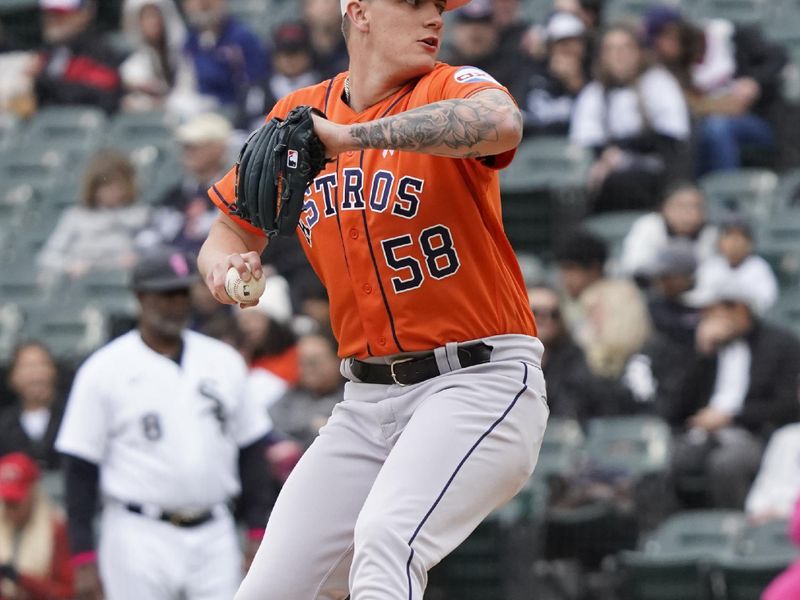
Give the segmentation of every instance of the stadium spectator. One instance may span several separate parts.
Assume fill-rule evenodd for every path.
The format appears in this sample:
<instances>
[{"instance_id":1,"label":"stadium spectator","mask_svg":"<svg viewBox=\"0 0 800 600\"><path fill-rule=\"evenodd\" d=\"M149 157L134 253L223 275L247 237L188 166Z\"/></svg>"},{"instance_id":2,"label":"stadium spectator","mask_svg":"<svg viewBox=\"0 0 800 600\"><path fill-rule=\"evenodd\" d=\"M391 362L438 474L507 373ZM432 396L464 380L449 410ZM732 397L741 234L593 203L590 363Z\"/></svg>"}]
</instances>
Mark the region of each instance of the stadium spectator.
<instances>
[{"instance_id":1,"label":"stadium spectator","mask_svg":"<svg viewBox=\"0 0 800 600\"><path fill-rule=\"evenodd\" d=\"M110 113L118 109L122 91L119 69L122 58L95 29L96 0L40 0L39 4L42 11L42 33L45 44L40 54L39 63L36 68L35 90L38 106L72 104L95 105Z\"/></svg>"},{"instance_id":2,"label":"stadium spectator","mask_svg":"<svg viewBox=\"0 0 800 600\"><path fill-rule=\"evenodd\" d=\"M754 296L754 309L762 315L776 303L779 291L776 277L767 261L754 253L754 244L752 227L746 217L734 212L722 218L719 225L720 233L718 242L719 254L708 258L700 264L697 274L697 285L698 293L703 293L729 281L733 284L751 289Z\"/></svg>"},{"instance_id":3,"label":"stadium spectator","mask_svg":"<svg viewBox=\"0 0 800 600\"><path fill-rule=\"evenodd\" d=\"M609 254L605 242L587 231L577 230L562 237L555 248L555 258L558 270L560 288L563 294L561 310L568 329L573 333L582 326L585 316L580 303L580 299L584 292L598 282L603 280L605 264Z\"/></svg>"},{"instance_id":4,"label":"stadium spectator","mask_svg":"<svg viewBox=\"0 0 800 600\"><path fill-rule=\"evenodd\" d=\"M273 72L266 87L266 96L264 114L268 113L280 98L300 88L309 86L321 80L320 76L314 68L314 58L308 28L303 22L288 22L280 25L275 31L273 38L273 45L272 62ZM260 119L256 125L260 125L264 121Z\"/></svg>"},{"instance_id":5,"label":"stadium spectator","mask_svg":"<svg viewBox=\"0 0 800 600\"><path fill-rule=\"evenodd\" d=\"M798 420L797 383L800 370L800 343L790 331L762 322L757 315L758 298L752 286L742 286L728 280L695 301L705 307L696 334L696 355L673 406L668 407L667 418L678 431L673 454L673 470L678 491L685 496L698 491L697 482L705 482L708 501L715 507L741 509L760 464L763 448L773 431L782 426Z\"/></svg>"},{"instance_id":6,"label":"stadium spectator","mask_svg":"<svg viewBox=\"0 0 800 600\"><path fill-rule=\"evenodd\" d=\"M39 470L31 458L22 453L11 453L0 458L0 545L0 598L11 600L72 600L74 576L69 560L69 551L66 527L62 513L53 506L46 494L38 485L40 474Z\"/></svg>"},{"instance_id":7,"label":"stadium spectator","mask_svg":"<svg viewBox=\"0 0 800 600\"><path fill-rule=\"evenodd\" d=\"M568 133L575 100L589 78L585 68L586 62L586 52L585 27L580 19L571 13L563 12L553 14L548 21L545 31L547 43L547 54L544 60L535 67L528 81L523 108L525 135L564 135Z\"/></svg>"},{"instance_id":8,"label":"stadium spectator","mask_svg":"<svg viewBox=\"0 0 800 600\"><path fill-rule=\"evenodd\" d=\"M531 26L522 15L522 0L492 0L494 24L499 31L503 54L523 53L527 34Z\"/></svg>"},{"instance_id":9,"label":"stadium spectator","mask_svg":"<svg viewBox=\"0 0 800 600\"><path fill-rule=\"evenodd\" d=\"M232 134L232 124L219 114L205 113L195 117L177 128L175 137L181 147L181 160L183 168L182 181L175 187L167 191L156 204L156 208L148 228L137 237L137 244L143 247L162 244L174 246L196 255L205 238L215 217L215 209L208 197L208 190L226 169L228 144Z\"/></svg>"},{"instance_id":10,"label":"stadium spectator","mask_svg":"<svg viewBox=\"0 0 800 600\"><path fill-rule=\"evenodd\" d=\"M45 280L54 275L66 275L72 278L79 278L92 270L129 270L135 261L134 244L135 237L147 224L150 212L149 207L137 203L137 190L134 166L124 154L105 149L99 152L92 158L84 174L81 204L67 209L61 216L58 224L38 256L37 263Z\"/></svg>"},{"instance_id":11,"label":"stadium spectator","mask_svg":"<svg viewBox=\"0 0 800 600\"><path fill-rule=\"evenodd\" d=\"M800 464L795 460L787 460L787 457L800 457L800 423L793 423L784 426L774 432L769 440L756 478L746 498L745 509L751 520L758 523L778 518L783 519L791 517L797 501L800 497Z\"/></svg>"},{"instance_id":12,"label":"stadium spectator","mask_svg":"<svg viewBox=\"0 0 800 600\"><path fill-rule=\"evenodd\" d=\"M122 106L123 110L134 111L167 110L179 116L191 115L201 110L203 100L197 92L197 83L192 65L183 53L188 32L173 0L126 0L123 11L123 31L134 50L121 65L120 72L125 90Z\"/></svg>"},{"instance_id":13,"label":"stadium spectator","mask_svg":"<svg viewBox=\"0 0 800 600\"><path fill-rule=\"evenodd\" d=\"M723 18L714 18L697 27L685 21L678 9L668 6L652 6L645 15L646 37L658 61L672 70L683 84L692 113L700 119L697 170L699 174L715 170L739 168L742 163L742 148L752 146L762 151L775 145L774 125L781 114L781 73L787 61L785 50L767 41L757 27L737 25Z\"/></svg>"},{"instance_id":14,"label":"stadium spectator","mask_svg":"<svg viewBox=\"0 0 800 600\"><path fill-rule=\"evenodd\" d=\"M22 452L31 457L44 469L58 469L59 459L54 447L55 438L60 424L63 412L63 402L58 389L58 368L49 350L44 344L36 342L26 342L19 345L11 356L8 373L8 386L15 396L17 403L0 410L0 456L14 452Z\"/></svg>"},{"instance_id":15,"label":"stadium spectator","mask_svg":"<svg viewBox=\"0 0 800 600\"><path fill-rule=\"evenodd\" d=\"M638 219L632 226L623 243L620 265L622 272L628 276L645 276L653 266L659 251L672 242L682 239L692 246L697 261L703 261L715 255L717 246L717 229L708 222L706 216L706 203L703 191L689 181L680 181L667 186L659 210Z\"/></svg>"},{"instance_id":16,"label":"stadium spectator","mask_svg":"<svg viewBox=\"0 0 800 600\"><path fill-rule=\"evenodd\" d=\"M235 115L234 124L246 126L262 112L264 96L263 87L269 76L269 64L268 55L260 40L247 26L231 16L228 11L228 0L181 0L189 29L189 34L185 49L193 64L200 93L216 100L220 108Z\"/></svg>"},{"instance_id":17,"label":"stadium spectator","mask_svg":"<svg viewBox=\"0 0 800 600\"><path fill-rule=\"evenodd\" d=\"M313 49L314 61L314 70L319 73L321 79L327 79L337 74L348 70L348 57L346 45L342 32L342 17L339 4L330 0L303 0L303 12L304 20L309 27L311 44Z\"/></svg>"},{"instance_id":18,"label":"stadium spectator","mask_svg":"<svg viewBox=\"0 0 800 600\"><path fill-rule=\"evenodd\" d=\"M761 596L761 600L787 600L791 598L800 597L800 561L796 561L790 566L770 584ZM788 533L795 545L800 546L800 498L796 503L794 511L792 515Z\"/></svg>"},{"instance_id":19,"label":"stadium spectator","mask_svg":"<svg viewBox=\"0 0 800 600\"><path fill-rule=\"evenodd\" d=\"M663 186L667 180L683 174L688 168L689 113L681 89L674 77L664 67L649 67L635 30L623 25L617 25L608 29L602 36L594 80L583 89L576 102L570 129L571 140L578 145L592 149L597 157L590 172L589 187L594 196L593 211L652 208L661 196Z\"/></svg>"},{"instance_id":20,"label":"stadium spectator","mask_svg":"<svg viewBox=\"0 0 800 600\"><path fill-rule=\"evenodd\" d=\"M345 381L340 372L340 360L337 355L337 345L333 337L322 334L307 334L298 340L299 384L290 390L268 409L276 430L288 436L307 448L316 437L320 428L327 422L336 404L343 399Z\"/></svg>"},{"instance_id":21,"label":"stadium spectator","mask_svg":"<svg viewBox=\"0 0 800 600\"><path fill-rule=\"evenodd\" d=\"M648 294L648 307L651 320L656 331L667 339L682 348L683 354L691 356L694 343L696 329L700 319L700 311L689 304L687 295L695 286L695 276L698 263L694 247L686 240L675 240L669 242L658 250L654 260L647 273L649 285Z\"/></svg>"},{"instance_id":22,"label":"stadium spectator","mask_svg":"<svg viewBox=\"0 0 800 600\"><path fill-rule=\"evenodd\" d=\"M616 381L595 376L589 368L584 352L572 339L562 318L558 293L555 289L540 284L528 289L531 308L536 318L539 338L545 346L542 364L546 382L548 404L551 416L575 419L585 424L588 419L599 416L621 413L621 407L629 403L630 393Z\"/></svg>"}]
</instances>

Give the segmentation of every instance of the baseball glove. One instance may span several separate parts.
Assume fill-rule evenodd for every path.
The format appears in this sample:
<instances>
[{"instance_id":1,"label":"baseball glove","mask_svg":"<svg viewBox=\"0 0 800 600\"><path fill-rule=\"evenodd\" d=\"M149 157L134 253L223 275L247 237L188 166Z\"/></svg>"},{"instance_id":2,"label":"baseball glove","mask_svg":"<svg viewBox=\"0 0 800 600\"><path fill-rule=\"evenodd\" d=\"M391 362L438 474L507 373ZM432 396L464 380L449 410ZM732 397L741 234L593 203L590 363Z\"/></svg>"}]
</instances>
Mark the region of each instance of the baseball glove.
<instances>
[{"instance_id":1,"label":"baseball glove","mask_svg":"<svg viewBox=\"0 0 800 600\"><path fill-rule=\"evenodd\" d=\"M263 230L270 237L277 235L292 235L296 228L303 208L305 192L308 186L326 165L325 148L314 130L312 114L324 117L323 113L309 106L301 106L293 109L285 119L273 118L250 135L241 150L236 165L235 185L236 201L232 214Z\"/></svg>"}]
</instances>

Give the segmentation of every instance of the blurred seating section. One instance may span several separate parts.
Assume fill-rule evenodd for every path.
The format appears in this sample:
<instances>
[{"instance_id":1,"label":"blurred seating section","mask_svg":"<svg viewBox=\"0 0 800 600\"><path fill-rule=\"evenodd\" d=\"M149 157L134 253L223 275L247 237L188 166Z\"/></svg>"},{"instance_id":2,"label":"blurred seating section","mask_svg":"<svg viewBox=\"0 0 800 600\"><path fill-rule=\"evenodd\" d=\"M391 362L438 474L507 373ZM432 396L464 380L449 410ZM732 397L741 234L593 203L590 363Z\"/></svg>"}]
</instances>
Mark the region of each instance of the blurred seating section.
<instances>
[{"instance_id":1,"label":"blurred seating section","mask_svg":"<svg viewBox=\"0 0 800 600\"><path fill-rule=\"evenodd\" d=\"M669 426L655 416L597 417L584 426L570 419L553 418L548 426L537 469L518 495L507 505L490 514L464 543L432 571L428 598L442 600L560 600L584 598L650 600L757 600L767 583L797 557L783 520L753 526L740 512L715 510L674 513L666 501L671 444ZM110 147L126 153L136 166L142 201L152 203L181 181L179 148L173 136L174 124L161 112L107 114L89 106L45 107L26 122L10 114L0 114L0 366L7 361L15 344L24 339L45 340L61 363L73 369L87 354L109 340L116 319L131 319L137 310L124 273L95 273L75 282L42 279L33 262L65 208L76 205L84 166L93 152ZM504 218L509 239L518 252L533 253L549 268L554 243L578 222L609 243L612 266L619 256L623 239L641 212L635 210L587 216L586 182L592 161L590 154L561 137L535 137L523 140L513 163L500 173ZM739 170L711 173L697 182L707 195L711 217L734 209L746 213L753 222L758 253L766 258L778 277L782 295L768 317L800 334L800 165L780 173L756 164ZM767 37L784 46L791 60L784 73L783 95L792 108L800 105L800 0L683 0L679 3L692 18L723 16L738 23L760 25ZM267 43L276 25L300 15L300 0L229 0L232 13L245 20ZM36 0L0 0L0 21L26 46L35 48L39 40ZM653 3L649 0L608 0L605 7L606 22L639 16ZM581 474L605 484L608 494L572 497L564 484ZM523 0L522 13L530 22L542 23L551 9L552 0ZM100 0L100 22L111 32L119 21L120 0ZM50 473L43 484L56 500L63 501L61 477ZM576 556L600 581L586 581L586 570L574 571Z\"/></svg>"}]
</instances>

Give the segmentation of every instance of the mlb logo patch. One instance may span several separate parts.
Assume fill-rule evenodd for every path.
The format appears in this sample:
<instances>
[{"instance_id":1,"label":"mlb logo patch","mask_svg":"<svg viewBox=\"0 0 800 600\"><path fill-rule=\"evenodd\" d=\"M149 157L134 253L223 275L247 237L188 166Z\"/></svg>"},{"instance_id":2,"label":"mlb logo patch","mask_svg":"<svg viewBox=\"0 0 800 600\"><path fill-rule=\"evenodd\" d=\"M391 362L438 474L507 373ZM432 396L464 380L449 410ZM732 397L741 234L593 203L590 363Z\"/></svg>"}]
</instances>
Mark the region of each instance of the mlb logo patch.
<instances>
[{"instance_id":1,"label":"mlb logo patch","mask_svg":"<svg viewBox=\"0 0 800 600\"><path fill-rule=\"evenodd\" d=\"M295 150L288 150L287 157L287 164L288 168L293 168L291 169L297 168L298 164L298 152Z\"/></svg>"},{"instance_id":2,"label":"mlb logo patch","mask_svg":"<svg viewBox=\"0 0 800 600\"><path fill-rule=\"evenodd\" d=\"M492 76L480 69L473 67L463 67L453 74L456 82L462 84L478 82L491 82L499 85L497 81Z\"/></svg>"}]
</instances>

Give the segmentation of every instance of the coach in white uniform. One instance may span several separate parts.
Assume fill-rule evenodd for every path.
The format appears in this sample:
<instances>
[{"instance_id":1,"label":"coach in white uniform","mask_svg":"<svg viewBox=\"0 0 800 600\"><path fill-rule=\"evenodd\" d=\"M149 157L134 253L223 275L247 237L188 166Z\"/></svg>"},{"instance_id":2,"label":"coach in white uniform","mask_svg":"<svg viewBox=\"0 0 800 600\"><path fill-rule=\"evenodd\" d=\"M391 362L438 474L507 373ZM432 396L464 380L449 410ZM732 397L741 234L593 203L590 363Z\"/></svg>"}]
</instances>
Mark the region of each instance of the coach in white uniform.
<instances>
[{"instance_id":1,"label":"coach in white uniform","mask_svg":"<svg viewBox=\"0 0 800 600\"><path fill-rule=\"evenodd\" d=\"M55 447L66 456L66 481L70 539L79 598L87 600L231 600L242 577L242 556L229 503L241 493L240 509L256 548L273 497L264 460L264 439L270 426L262 406L245 398L247 366L235 350L216 340L185 329L190 315L189 287L197 275L192 260L176 250L161 248L142 257L134 271L133 284L140 305L139 328L124 335L93 354L78 371ZM99 574L94 552L93 522L99 487L103 508L99 548Z\"/></svg>"}]
</instances>

